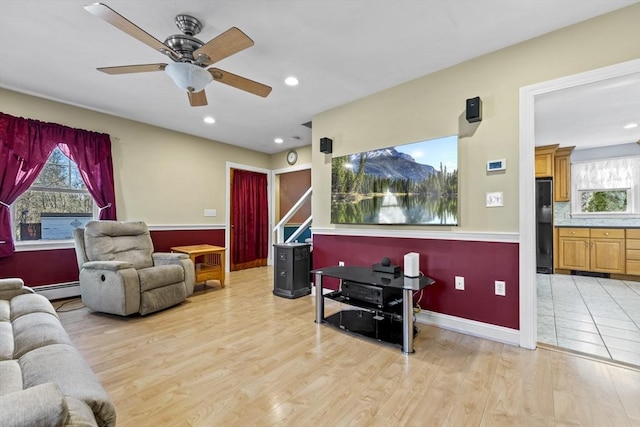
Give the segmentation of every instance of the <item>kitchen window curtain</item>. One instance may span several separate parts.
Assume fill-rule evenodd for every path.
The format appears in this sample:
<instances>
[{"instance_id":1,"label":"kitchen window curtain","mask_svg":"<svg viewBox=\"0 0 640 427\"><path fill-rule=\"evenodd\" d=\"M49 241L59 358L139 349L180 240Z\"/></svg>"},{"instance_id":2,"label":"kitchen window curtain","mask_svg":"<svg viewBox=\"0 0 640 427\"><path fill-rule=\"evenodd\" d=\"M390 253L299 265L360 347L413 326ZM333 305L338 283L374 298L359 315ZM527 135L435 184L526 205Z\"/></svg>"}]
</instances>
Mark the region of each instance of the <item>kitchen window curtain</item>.
<instances>
[{"instance_id":1,"label":"kitchen window curtain","mask_svg":"<svg viewBox=\"0 0 640 427\"><path fill-rule=\"evenodd\" d=\"M11 229L10 206L20 195L26 191L37 178L55 147L60 147L61 151L77 164L84 182L89 192L100 209L100 219L116 219L115 197L110 137L108 135L35 120L22 118L0 113L0 258L12 255L15 249Z\"/></svg>"}]
</instances>

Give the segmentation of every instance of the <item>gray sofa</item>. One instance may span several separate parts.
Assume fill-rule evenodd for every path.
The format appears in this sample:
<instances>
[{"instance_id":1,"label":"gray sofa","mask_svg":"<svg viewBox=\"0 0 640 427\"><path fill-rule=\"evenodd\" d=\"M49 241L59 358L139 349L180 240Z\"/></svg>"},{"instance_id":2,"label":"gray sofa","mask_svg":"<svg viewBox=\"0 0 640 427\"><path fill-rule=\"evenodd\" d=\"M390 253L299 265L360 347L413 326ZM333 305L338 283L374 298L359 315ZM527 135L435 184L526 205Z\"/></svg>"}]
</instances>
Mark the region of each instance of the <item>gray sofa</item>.
<instances>
[{"instance_id":1,"label":"gray sofa","mask_svg":"<svg viewBox=\"0 0 640 427\"><path fill-rule=\"evenodd\" d=\"M50 302L44 296L36 294L19 279L0 279L0 426L6 427L21 426L116 426L116 413L108 395L91 369L72 343Z\"/></svg>"},{"instance_id":2,"label":"gray sofa","mask_svg":"<svg viewBox=\"0 0 640 427\"><path fill-rule=\"evenodd\" d=\"M148 228L143 221L89 221L85 227L74 230L75 247L80 273L79 277L80 289L83 304L96 311L125 316L136 313L144 315L167 308L182 302L193 293L195 276L194 264L186 253L155 253Z\"/></svg>"}]
</instances>

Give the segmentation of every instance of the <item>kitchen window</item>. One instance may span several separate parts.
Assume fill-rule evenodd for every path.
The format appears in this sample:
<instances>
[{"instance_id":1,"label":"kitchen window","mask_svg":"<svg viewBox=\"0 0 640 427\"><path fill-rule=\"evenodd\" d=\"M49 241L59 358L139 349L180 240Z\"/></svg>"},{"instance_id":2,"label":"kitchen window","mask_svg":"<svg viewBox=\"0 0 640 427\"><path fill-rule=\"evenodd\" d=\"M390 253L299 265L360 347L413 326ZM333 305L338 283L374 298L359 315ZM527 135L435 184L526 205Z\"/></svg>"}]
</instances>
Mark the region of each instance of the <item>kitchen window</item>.
<instances>
[{"instance_id":1,"label":"kitchen window","mask_svg":"<svg viewBox=\"0 0 640 427\"><path fill-rule=\"evenodd\" d=\"M571 165L572 193L572 217L615 217L638 216L640 212L640 156L625 157L578 162Z\"/></svg>"}]
</instances>

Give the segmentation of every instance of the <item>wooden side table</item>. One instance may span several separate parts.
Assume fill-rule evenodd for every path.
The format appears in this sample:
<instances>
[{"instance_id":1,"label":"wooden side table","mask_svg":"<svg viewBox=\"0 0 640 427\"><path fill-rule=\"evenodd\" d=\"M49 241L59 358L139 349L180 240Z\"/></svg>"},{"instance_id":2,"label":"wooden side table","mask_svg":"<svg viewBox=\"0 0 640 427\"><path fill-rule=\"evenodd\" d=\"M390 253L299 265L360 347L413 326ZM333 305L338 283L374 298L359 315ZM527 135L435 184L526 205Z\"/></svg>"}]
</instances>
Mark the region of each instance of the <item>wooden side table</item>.
<instances>
[{"instance_id":1,"label":"wooden side table","mask_svg":"<svg viewBox=\"0 0 640 427\"><path fill-rule=\"evenodd\" d=\"M205 283L209 280L219 280L222 288L225 288L225 258L226 248L223 247L204 244L186 246L172 247L170 251L188 254L195 267L195 283Z\"/></svg>"}]
</instances>

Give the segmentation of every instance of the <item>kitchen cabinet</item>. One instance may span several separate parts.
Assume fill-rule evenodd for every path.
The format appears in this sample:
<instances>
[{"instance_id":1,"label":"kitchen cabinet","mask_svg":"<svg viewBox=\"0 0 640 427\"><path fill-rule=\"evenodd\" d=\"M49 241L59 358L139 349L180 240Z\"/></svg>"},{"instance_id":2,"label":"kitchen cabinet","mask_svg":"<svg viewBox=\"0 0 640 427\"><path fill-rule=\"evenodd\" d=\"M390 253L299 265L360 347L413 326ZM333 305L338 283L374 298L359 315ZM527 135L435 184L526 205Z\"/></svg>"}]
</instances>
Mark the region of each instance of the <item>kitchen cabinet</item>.
<instances>
[{"instance_id":1,"label":"kitchen cabinet","mask_svg":"<svg viewBox=\"0 0 640 427\"><path fill-rule=\"evenodd\" d=\"M559 202L566 202L570 201L571 191L571 168L570 157L572 152L575 147L571 146L569 147L562 147L557 149L554 155L554 168L553 172L554 194L554 201Z\"/></svg>"},{"instance_id":2,"label":"kitchen cabinet","mask_svg":"<svg viewBox=\"0 0 640 427\"><path fill-rule=\"evenodd\" d=\"M590 266L589 259L590 258L589 237L589 228L558 228L558 269L589 271Z\"/></svg>"},{"instance_id":3,"label":"kitchen cabinet","mask_svg":"<svg viewBox=\"0 0 640 427\"><path fill-rule=\"evenodd\" d=\"M626 269L625 254L625 229L591 228L558 228L558 268L562 269L624 274Z\"/></svg>"},{"instance_id":4,"label":"kitchen cabinet","mask_svg":"<svg viewBox=\"0 0 640 427\"><path fill-rule=\"evenodd\" d=\"M591 271L614 273L625 273L625 229L590 229L590 261Z\"/></svg>"},{"instance_id":5,"label":"kitchen cabinet","mask_svg":"<svg viewBox=\"0 0 640 427\"><path fill-rule=\"evenodd\" d=\"M640 276L640 228L636 229L626 229L626 274L631 275L636 275Z\"/></svg>"},{"instance_id":6,"label":"kitchen cabinet","mask_svg":"<svg viewBox=\"0 0 640 427\"><path fill-rule=\"evenodd\" d=\"M535 147L535 178L549 177L553 177L554 171L554 157L555 153L558 148L558 144L552 145Z\"/></svg>"}]
</instances>

